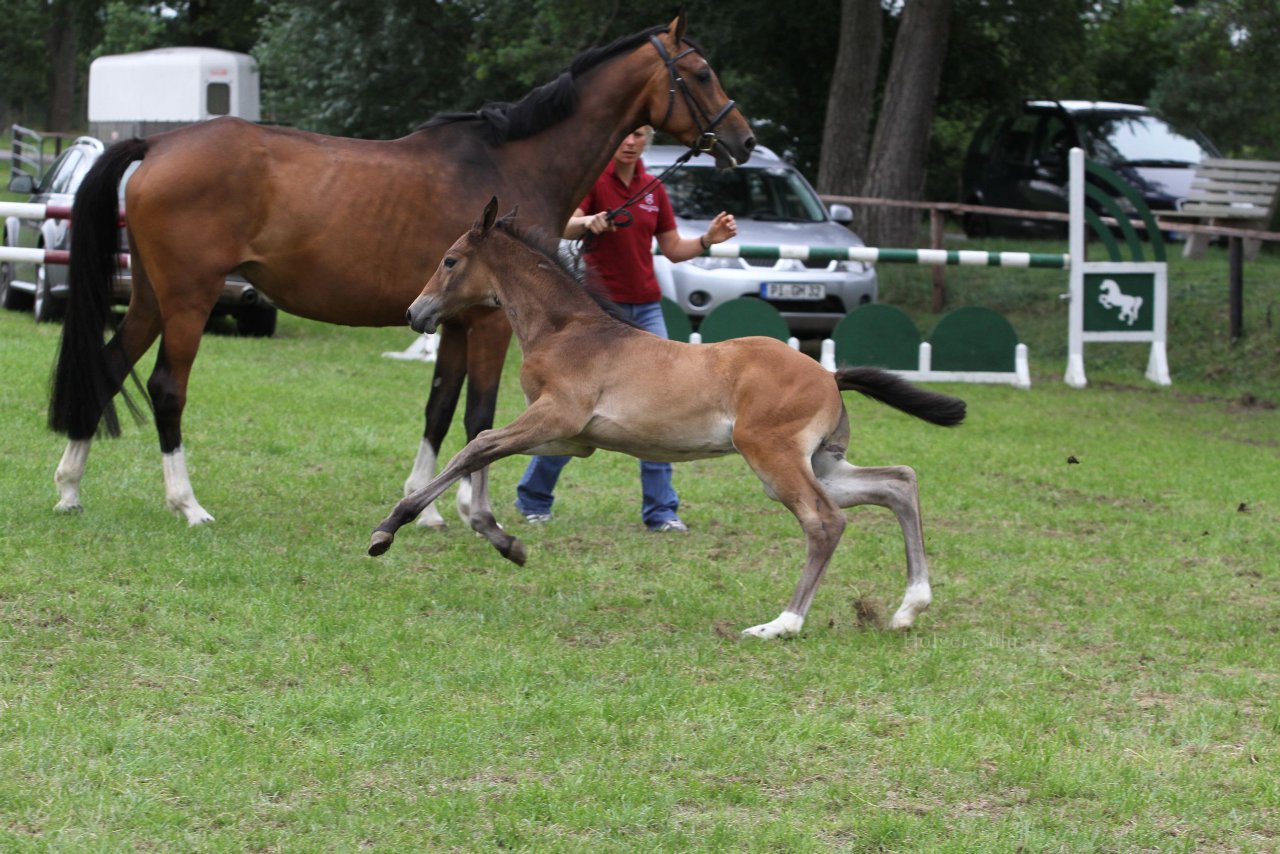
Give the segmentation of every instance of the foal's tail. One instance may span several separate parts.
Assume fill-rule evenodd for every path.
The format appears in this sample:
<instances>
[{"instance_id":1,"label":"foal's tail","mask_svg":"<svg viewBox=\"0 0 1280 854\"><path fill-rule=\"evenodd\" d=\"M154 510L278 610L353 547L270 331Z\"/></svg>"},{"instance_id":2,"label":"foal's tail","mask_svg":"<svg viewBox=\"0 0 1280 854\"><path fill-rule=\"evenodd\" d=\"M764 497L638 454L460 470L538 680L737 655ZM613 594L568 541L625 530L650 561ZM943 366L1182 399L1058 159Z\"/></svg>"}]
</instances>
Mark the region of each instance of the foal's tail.
<instances>
[{"instance_id":1,"label":"foal's tail","mask_svg":"<svg viewBox=\"0 0 1280 854\"><path fill-rule=\"evenodd\" d=\"M871 367L854 367L838 370L835 375L837 384L841 391L852 390L926 421L941 426L956 426L964 420L967 405L958 398L925 390L887 371Z\"/></svg>"},{"instance_id":2,"label":"foal's tail","mask_svg":"<svg viewBox=\"0 0 1280 854\"><path fill-rule=\"evenodd\" d=\"M129 371L122 352L104 353L103 336L111 306L119 243L118 186L129 165L145 156L149 143L137 138L119 142L107 149L87 173L77 192L72 213L68 300L60 345L53 376L48 418L49 428L77 440L91 438L102 420L108 435L119 435L119 424L112 401Z\"/></svg>"}]
</instances>

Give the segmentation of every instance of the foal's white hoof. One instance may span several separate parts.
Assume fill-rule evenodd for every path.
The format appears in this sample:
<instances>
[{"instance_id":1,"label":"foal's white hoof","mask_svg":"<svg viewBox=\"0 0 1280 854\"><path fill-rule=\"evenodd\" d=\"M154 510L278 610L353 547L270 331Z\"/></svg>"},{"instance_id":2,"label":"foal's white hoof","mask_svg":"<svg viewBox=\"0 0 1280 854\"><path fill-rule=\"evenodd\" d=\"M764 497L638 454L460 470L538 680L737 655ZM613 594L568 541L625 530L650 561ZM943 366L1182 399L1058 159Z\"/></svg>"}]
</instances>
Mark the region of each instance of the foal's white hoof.
<instances>
[{"instance_id":1,"label":"foal's white hoof","mask_svg":"<svg viewBox=\"0 0 1280 854\"><path fill-rule=\"evenodd\" d=\"M803 625L804 618L796 614L784 611L780 616L771 622L759 625L743 630L742 635L767 640L776 638L793 636L799 633Z\"/></svg>"},{"instance_id":2,"label":"foal's white hoof","mask_svg":"<svg viewBox=\"0 0 1280 854\"><path fill-rule=\"evenodd\" d=\"M55 513L68 514L83 512L83 508L78 500L64 500L57 501L53 509Z\"/></svg>"},{"instance_id":3,"label":"foal's white hoof","mask_svg":"<svg viewBox=\"0 0 1280 854\"><path fill-rule=\"evenodd\" d=\"M890 622L890 628L894 630L902 630L910 627L918 615L928 608L931 603L931 589L927 583L914 585L907 590L902 603Z\"/></svg>"}]
</instances>

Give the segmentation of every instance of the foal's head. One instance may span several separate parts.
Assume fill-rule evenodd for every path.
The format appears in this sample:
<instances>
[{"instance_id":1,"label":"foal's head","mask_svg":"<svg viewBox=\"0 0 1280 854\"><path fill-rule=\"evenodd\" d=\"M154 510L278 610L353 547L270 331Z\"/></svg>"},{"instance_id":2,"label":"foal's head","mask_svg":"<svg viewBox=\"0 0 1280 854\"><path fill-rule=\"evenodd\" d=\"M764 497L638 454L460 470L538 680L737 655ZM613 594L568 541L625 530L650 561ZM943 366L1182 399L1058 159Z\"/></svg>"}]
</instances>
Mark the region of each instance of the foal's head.
<instances>
[{"instance_id":1,"label":"foal's head","mask_svg":"<svg viewBox=\"0 0 1280 854\"><path fill-rule=\"evenodd\" d=\"M471 228L459 237L444 255L439 265L406 313L410 326L420 332L433 332L440 321L476 305L497 306L502 298L500 288L507 283L516 284L523 291L533 290L550 301L552 293L559 293L562 302L565 291L550 283L559 278L572 285L577 281L558 253L558 244L537 230L523 231L515 226L516 208L499 219L496 215L498 200L493 196ZM571 287L566 292L573 293L580 289Z\"/></svg>"},{"instance_id":2,"label":"foal's head","mask_svg":"<svg viewBox=\"0 0 1280 854\"><path fill-rule=\"evenodd\" d=\"M434 332L439 322L469 307L482 304L496 305L496 297L493 286L493 277L487 269L487 260L476 251L493 229L496 222L497 196L491 198L480 217L469 230L461 235L443 256L437 268L406 312L406 320L415 331L429 333Z\"/></svg>"}]
</instances>

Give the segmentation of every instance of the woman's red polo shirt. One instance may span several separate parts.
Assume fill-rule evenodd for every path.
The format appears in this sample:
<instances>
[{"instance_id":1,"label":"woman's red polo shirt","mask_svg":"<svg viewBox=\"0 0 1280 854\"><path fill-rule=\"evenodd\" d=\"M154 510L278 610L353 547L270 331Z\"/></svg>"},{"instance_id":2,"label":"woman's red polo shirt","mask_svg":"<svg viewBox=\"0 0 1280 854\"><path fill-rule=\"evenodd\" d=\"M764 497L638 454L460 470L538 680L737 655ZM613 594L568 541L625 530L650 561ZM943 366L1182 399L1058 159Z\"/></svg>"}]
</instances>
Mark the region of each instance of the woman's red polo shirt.
<instances>
[{"instance_id":1,"label":"woman's red polo shirt","mask_svg":"<svg viewBox=\"0 0 1280 854\"><path fill-rule=\"evenodd\" d=\"M653 270L652 242L654 235L676 230L676 223L665 187L658 181L642 197L627 208L633 218L631 225L597 236L593 250L583 256L610 298L618 303L646 303L658 301L662 295ZM615 173L615 161L611 160L579 208L589 215L620 207L651 180L641 160L637 161L635 174L630 184L624 184Z\"/></svg>"}]
</instances>

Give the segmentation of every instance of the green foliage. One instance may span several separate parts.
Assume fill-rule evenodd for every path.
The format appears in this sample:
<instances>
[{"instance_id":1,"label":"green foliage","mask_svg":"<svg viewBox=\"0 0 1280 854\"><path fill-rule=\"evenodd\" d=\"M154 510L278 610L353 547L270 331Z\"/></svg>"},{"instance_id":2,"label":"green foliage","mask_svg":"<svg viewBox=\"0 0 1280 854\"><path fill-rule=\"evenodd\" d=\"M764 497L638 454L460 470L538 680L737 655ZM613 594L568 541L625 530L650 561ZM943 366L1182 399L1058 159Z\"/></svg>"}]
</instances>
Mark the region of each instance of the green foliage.
<instances>
[{"instance_id":1,"label":"green foliage","mask_svg":"<svg viewBox=\"0 0 1280 854\"><path fill-rule=\"evenodd\" d=\"M1084 84L1090 94L1076 97L1094 97L1098 99L1142 104L1147 103L1157 80L1179 65L1179 58L1185 48L1176 30L1178 15L1173 14L1169 0L1127 0L1099 5L1096 19L1092 23L1083 64Z\"/></svg>"},{"instance_id":2,"label":"green foliage","mask_svg":"<svg viewBox=\"0 0 1280 854\"><path fill-rule=\"evenodd\" d=\"M1280 64L1280 7L1269 0L1226 0L1200 3L1180 15L1169 35L1180 49L1154 88L1150 99L1155 106L1171 116L1202 128L1228 155L1266 159L1280 159L1280 113L1274 106L1280 103L1280 81L1275 73Z\"/></svg>"},{"instance_id":3,"label":"green foliage","mask_svg":"<svg viewBox=\"0 0 1280 854\"><path fill-rule=\"evenodd\" d=\"M752 121L761 142L788 157L810 178L816 177L826 102L840 32L832 23L840 20L839 0L817 0L786 14L779 14L777 3L770 0L752 0L733 4L733 14L717 14L695 7L691 10L691 34L706 45L728 95L737 100L748 119Z\"/></svg>"},{"instance_id":4,"label":"green foliage","mask_svg":"<svg viewBox=\"0 0 1280 854\"><path fill-rule=\"evenodd\" d=\"M991 108L1011 106L1028 97L1067 97L1059 94L1061 87L1071 84L1068 78L1079 66L1086 48L1087 10L1094 5L1083 0L1049 3L1032 0L956 0L940 101L940 110L978 120Z\"/></svg>"},{"instance_id":5,"label":"green foliage","mask_svg":"<svg viewBox=\"0 0 1280 854\"><path fill-rule=\"evenodd\" d=\"M7 59L0 64L0 92L6 93L0 103L0 118L27 123L27 115L34 112L43 102L44 84L39 75L40 63L36 56L37 44L24 37L24 28L15 25L0 28L0 54Z\"/></svg>"},{"instance_id":6,"label":"green foliage","mask_svg":"<svg viewBox=\"0 0 1280 854\"><path fill-rule=\"evenodd\" d=\"M255 52L264 75L264 107L274 119L325 133L372 138L400 137L439 110L463 107L465 64L470 22L466 6L457 2L425 3L408 0L377 4L341 1L332 3L298 2L274 4L262 27L262 37Z\"/></svg>"},{"instance_id":7,"label":"green foliage","mask_svg":"<svg viewBox=\"0 0 1280 854\"><path fill-rule=\"evenodd\" d=\"M4 23L0 30L0 98L4 101L0 113L4 113L6 108L14 120L31 124L44 121L48 89L48 77L45 38L49 23L49 3L30 0L0 0L0 18Z\"/></svg>"},{"instance_id":8,"label":"green foliage","mask_svg":"<svg viewBox=\"0 0 1280 854\"><path fill-rule=\"evenodd\" d=\"M165 4L166 11L164 19L171 44L210 47L243 52L250 52L257 42L260 34L260 20L274 4L266 0L178 0Z\"/></svg>"},{"instance_id":9,"label":"green foliage","mask_svg":"<svg viewBox=\"0 0 1280 854\"><path fill-rule=\"evenodd\" d=\"M144 0L108 0L101 9L102 36L90 51L94 57L171 46L198 46L245 52L252 50L259 37L260 20L270 5L264 0L177 0L160 5Z\"/></svg>"},{"instance_id":10,"label":"green foliage","mask_svg":"<svg viewBox=\"0 0 1280 854\"><path fill-rule=\"evenodd\" d=\"M474 27L469 40L467 60L469 71L466 87L473 107L488 101L512 100L554 77L583 49L606 44L615 38L669 21L674 16L668 5L648 0L613 5L606 9L587 0L539 0L517 4L506 0L476 0L473 13ZM695 22L702 17L694 13Z\"/></svg>"},{"instance_id":11,"label":"green foliage","mask_svg":"<svg viewBox=\"0 0 1280 854\"><path fill-rule=\"evenodd\" d=\"M166 46L166 30L163 22L150 7L141 7L137 3L124 0L113 0L106 5L104 13L103 38L93 52L94 57L141 51Z\"/></svg>"}]
</instances>

